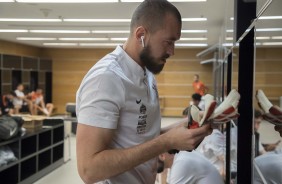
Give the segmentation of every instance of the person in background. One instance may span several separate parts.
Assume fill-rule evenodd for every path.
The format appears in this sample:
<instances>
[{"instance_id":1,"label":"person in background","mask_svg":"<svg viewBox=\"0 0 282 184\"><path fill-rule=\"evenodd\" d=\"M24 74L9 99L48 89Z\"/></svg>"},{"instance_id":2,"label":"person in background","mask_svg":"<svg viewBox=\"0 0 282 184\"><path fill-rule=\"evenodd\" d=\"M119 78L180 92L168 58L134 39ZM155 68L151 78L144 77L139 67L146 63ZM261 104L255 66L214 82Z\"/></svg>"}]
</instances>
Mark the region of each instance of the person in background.
<instances>
[{"instance_id":1,"label":"person in background","mask_svg":"<svg viewBox=\"0 0 282 184\"><path fill-rule=\"evenodd\" d=\"M204 85L204 83L199 80L199 75L197 74L194 75L194 80L192 84L194 89L194 92L200 94L202 96L203 96L208 92L208 88Z\"/></svg>"},{"instance_id":2,"label":"person in background","mask_svg":"<svg viewBox=\"0 0 282 184\"><path fill-rule=\"evenodd\" d=\"M193 121L191 117L188 117L188 116L191 106L187 107L183 110L182 115L184 118L188 118L186 117L190 118L189 122L190 121L189 127L190 129L199 128L199 123L194 121ZM201 110L199 107L199 106L201 99L201 95L200 95L197 93L196 93L192 95L192 100L190 104L190 105L194 105L200 109Z\"/></svg>"},{"instance_id":3,"label":"person in background","mask_svg":"<svg viewBox=\"0 0 282 184\"><path fill-rule=\"evenodd\" d=\"M282 153L269 153L271 154L266 154L256 157L254 160L255 167L254 168L254 184L266 184L264 183L271 184L281 184L282 182L282 174L281 176L282 170Z\"/></svg>"},{"instance_id":4,"label":"person in background","mask_svg":"<svg viewBox=\"0 0 282 184\"><path fill-rule=\"evenodd\" d=\"M33 104L33 109L32 113L33 115L37 115L38 114L38 110L39 110L48 116L50 116L53 110L54 105L52 103L48 103L45 105L43 93L43 90L39 88L37 89L35 90L37 91L33 91L30 95L31 95L31 99Z\"/></svg>"},{"instance_id":5,"label":"person in background","mask_svg":"<svg viewBox=\"0 0 282 184\"><path fill-rule=\"evenodd\" d=\"M13 99L14 108L15 110L15 114L19 114L17 113L22 112L29 111L31 114L32 112L33 106L32 101L28 98L29 97L25 95L23 91L24 91L24 85L20 83L19 85L18 83L16 90L14 91L16 95L16 98ZM24 109L24 107L26 107L29 109Z\"/></svg>"},{"instance_id":6,"label":"person in background","mask_svg":"<svg viewBox=\"0 0 282 184\"><path fill-rule=\"evenodd\" d=\"M203 138L209 134L211 127L209 123L197 129L188 129L184 125L187 121L183 122L165 132L161 130L161 116L160 112L158 90L154 75L161 72L168 58L174 54L175 42L180 39L182 23L181 16L176 7L166 0L144 0L135 10L131 20L129 37L125 43L116 47L114 51L104 57L91 68L84 78L76 94L76 110L78 122L77 129L77 163L79 175L85 183L105 183L154 184L156 179L158 155L173 149L182 150L192 150Z\"/></svg>"},{"instance_id":7,"label":"person in background","mask_svg":"<svg viewBox=\"0 0 282 184\"><path fill-rule=\"evenodd\" d=\"M181 151L175 155L167 152L159 155L159 162L160 162L158 170L160 172L166 168L170 168L170 172L167 180L169 184L189 184L187 183L196 184L222 184L224 183L219 173L213 165L203 156L199 153L195 151L189 152L185 151Z\"/></svg>"},{"instance_id":8,"label":"person in background","mask_svg":"<svg viewBox=\"0 0 282 184\"><path fill-rule=\"evenodd\" d=\"M281 141L280 140L275 143L269 144L265 144L261 143L260 139L260 135L258 131L263 118L262 115L261 111L255 109L254 114L254 121L255 139L255 156L258 156L264 154L269 151L274 151Z\"/></svg>"},{"instance_id":9,"label":"person in background","mask_svg":"<svg viewBox=\"0 0 282 184\"><path fill-rule=\"evenodd\" d=\"M13 99L17 97L16 96L15 92L12 91L8 93L4 95L3 94L0 100L1 110L1 115L10 115L14 114L14 108Z\"/></svg>"},{"instance_id":10,"label":"person in background","mask_svg":"<svg viewBox=\"0 0 282 184\"><path fill-rule=\"evenodd\" d=\"M191 105L195 105L197 107L201 110L202 110L199 105L200 105L202 97L199 93L194 93L192 96L192 98Z\"/></svg>"}]
</instances>

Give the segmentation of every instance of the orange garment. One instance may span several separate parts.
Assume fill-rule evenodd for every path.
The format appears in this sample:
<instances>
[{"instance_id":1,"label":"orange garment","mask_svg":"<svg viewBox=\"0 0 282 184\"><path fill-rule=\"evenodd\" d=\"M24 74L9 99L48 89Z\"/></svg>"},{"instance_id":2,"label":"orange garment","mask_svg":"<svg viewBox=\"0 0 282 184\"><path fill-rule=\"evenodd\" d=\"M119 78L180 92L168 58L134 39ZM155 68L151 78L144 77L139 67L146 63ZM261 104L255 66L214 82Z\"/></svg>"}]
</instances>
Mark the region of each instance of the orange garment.
<instances>
[{"instance_id":1,"label":"orange garment","mask_svg":"<svg viewBox=\"0 0 282 184\"><path fill-rule=\"evenodd\" d=\"M35 93L37 92L33 92L32 91L31 96L32 101L33 101L37 104L39 104L42 97L42 95L40 94Z\"/></svg>"},{"instance_id":2,"label":"orange garment","mask_svg":"<svg viewBox=\"0 0 282 184\"><path fill-rule=\"evenodd\" d=\"M192 84L195 92L196 93L200 94L201 96L205 95L205 85L200 81L196 82L192 82L194 83Z\"/></svg>"}]
</instances>

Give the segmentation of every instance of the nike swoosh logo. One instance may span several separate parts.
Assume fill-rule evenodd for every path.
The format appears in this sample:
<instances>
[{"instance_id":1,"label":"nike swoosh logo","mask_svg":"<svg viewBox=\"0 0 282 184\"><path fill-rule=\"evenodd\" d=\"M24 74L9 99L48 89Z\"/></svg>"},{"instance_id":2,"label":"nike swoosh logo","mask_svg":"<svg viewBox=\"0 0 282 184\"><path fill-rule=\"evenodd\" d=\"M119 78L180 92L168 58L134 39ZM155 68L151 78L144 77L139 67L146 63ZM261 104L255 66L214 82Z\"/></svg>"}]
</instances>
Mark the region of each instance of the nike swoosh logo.
<instances>
[{"instance_id":1,"label":"nike swoosh logo","mask_svg":"<svg viewBox=\"0 0 282 184\"><path fill-rule=\"evenodd\" d=\"M140 98L139 102L137 99L136 102L138 104L140 104L141 100Z\"/></svg>"},{"instance_id":2,"label":"nike swoosh logo","mask_svg":"<svg viewBox=\"0 0 282 184\"><path fill-rule=\"evenodd\" d=\"M12 130L10 130L10 136L14 135L15 131L16 133L17 127L16 127Z\"/></svg>"}]
</instances>

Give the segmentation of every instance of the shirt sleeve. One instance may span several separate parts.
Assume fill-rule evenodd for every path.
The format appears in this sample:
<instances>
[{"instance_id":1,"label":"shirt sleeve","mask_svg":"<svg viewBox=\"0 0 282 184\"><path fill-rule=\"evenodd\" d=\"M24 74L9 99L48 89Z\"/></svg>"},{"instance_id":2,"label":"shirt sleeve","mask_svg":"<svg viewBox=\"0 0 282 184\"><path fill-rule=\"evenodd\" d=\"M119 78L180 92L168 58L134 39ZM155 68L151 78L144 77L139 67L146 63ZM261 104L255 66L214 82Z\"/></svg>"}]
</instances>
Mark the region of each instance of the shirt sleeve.
<instances>
[{"instance_id":1,"label":"shirt sleeve","mask_svg":"<svg viewBox=\"0 0 282 184\"><path fill-rule=\"evenodd\" d=\"M124 86L121 80L118 76L112 72L108 71L98 75L94 77L88 76L80 87L77 94L77 103L76 101L77 108L76 110L77 114L78 122L84 124L98 127L102 128L117 129L118 120L120 115L120 109L124 106L125 100L125 93Z\"/></svg>"}]
</instances>

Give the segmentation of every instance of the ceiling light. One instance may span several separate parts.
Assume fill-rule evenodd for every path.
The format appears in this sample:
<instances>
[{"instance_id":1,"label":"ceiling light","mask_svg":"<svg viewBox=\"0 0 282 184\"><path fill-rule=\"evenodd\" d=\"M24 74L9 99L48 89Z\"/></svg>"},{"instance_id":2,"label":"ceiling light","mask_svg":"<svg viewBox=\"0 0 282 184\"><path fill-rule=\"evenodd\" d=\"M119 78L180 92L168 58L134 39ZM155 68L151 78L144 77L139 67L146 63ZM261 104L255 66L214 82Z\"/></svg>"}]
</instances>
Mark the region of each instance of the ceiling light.
<instances>
[{"instance_id":1,"label":"ceiling light","mask_svg":"<svg viewBox=\"0 0 282 184\"><path fill-rule=\"evenodd\" d=\"M282 16L262 16L258 18L261 19L265 19L263 20L268 19L282 19Z\"/></svg>"},{"instance_id":2,"label":"ceiling light","mask_svg":"<svg viewBox=\"0 0 282 184\"><path fill-rule=\"evenodd\" d=\"M43 43L43 45L48 46L76 46L79 44L75 43Z\"/></svg>"},{"instance_id":3,"label":"ceiling light","mask_svg":"<svg viewBox=\"0 0 282 184\"><path fill-rule=\"evenodd\" d=\"M13 18L0 18L0 21L5 22L60 22L63 20L59 19L29 19Z\"/></svg>"},{"instance_id":4,"label":"ceiling light","mask_svg":"<svg viewBox=\"0 0 282 184\"><path fill-rule=\"evenodd\" d=\"M80 43L79 46L95 46L99 47L108 46L112 46L123 45L120 43Z\"/></svg>"},{"instance_id":5,"label":"ceiling light","mask_svg":"<svg viewBox=\"0 0 282 184\"><path fill-rule=\"evenodd\" d=\"M175 46L180 47L205 47L209 45L205 43L204 43L176 43Z\"/></svg>"},{"instance_id":6,"label":"ceiling light","mask_svg":"<svg viewBox=\"0 0 282 184\"><path fill-rule=\"evenodd\" d=\"M268 31L282 31L282 28L259 28L255 30L259 32Z\"/></svg>"},{"instance_id":7,"label":"ceiling light","mask_svg":"<svg viewBox=\"0 0 282 184\"><path fill-rule=\"evenodd\" d=\"M270 37L256 37L257 40L265 40L270 39ZM233 37L226 37L226 40L233 40Z\"/></svg>"},{"instance_id":8,"label":"ceiling light","mask_svg":"<svg viewBox=\"0 0 282 184\"><path fill-rule=\"evenodd\" d=\"M184 41L195 40L193 41L197 40L202 41L203 40L207 40L207 38L180 38L180 41Z\"/></svg>"},{"instance_id":9,"label":"ceiling light","mask_svg":"<svg viewBox=\"0 0 282 184\"><path fill-rule=\"evenodd\" d=\"M170 2L204 2L207 0L167 0ZM143 2L143 0L121 0L121 2Z\"/></svg>"},{"instance_id":10,"label":"ceiling light","mask_svg":"<svg viewBox=\"0 0 282 184\"><path fill-rule=\"evenodd\" d=\"M270 39L270 37L256 37L257 40L265 40Z\"/></svg>"},{"instance_id":11,"label":"ceiling light","mask_svg":"<svg viewBox=\"0 0 282 184\"><path fill-rule=\"evenodd\" d=\"M126 38L110 38L111 41L126 41L128 39Z\"/></svg>"},{"instance_id":12,"label":"ceiling light","mask_svg":"<svg viewBox=\"0 0 282 184\"><path fill-rule=\"evenodd\" d=\"M130 31L128 30L93 30L92 33L130 33Z\"/></svg>"},{"instance_id":13,"label":"ceiling light","mask_svg":"<svg viewBox=\"0 0 282 184\"><path fill-rule=\"evenodd\" d=\"M275 39L282 39L282 36L273 36L270 38Z\"/></svg>"},{"instance_id":14,"label":"ceiling light","mask_svg":"<svg viewBox=\"0 0 282 184\"><path fill-rule=\"evenodd\" d=\"M181 33L205 33L208 31L206 30L181 30Z\"/></svg>"},{"instance_id":15,"label":"ceiling light","mask_svg":"<svg viewBox=\"0 0 282 184\"><path fill-rule=\"evenodd\" d=\"M206 0L168 0L171 2L206 2Z\"/></svg>"},{"instance_id":16,"label":"ceiling light","mask_svg":"<svg viewBox=\"0 0 282 184\"><path fill-rule=\"evenodd\" d=\"M132 20L130 19L63 19L63 21L68 22L129 22Z\"/></svg>"},{"instance_id":17,"label":"ceiling light","mask_svg":"<svg viewBox=\"0 0 282 184\"><path fill-rule=\"evenodd\" d=\"M262 20L271 20L278 19L282 19L282 16L262 16L257 19ZM234 17L231 17L230 20L234 20Z\"/></svg>"},{"instance_id":18,"label":"ceiling light","mask_svg":"<svg viewBox=\"0 0 282 184\"><path fill-rule=\"evenodd\" d=\"M90 31L84 30L31 30L28 32L35 33L90 33Z\"/></svg>"},{"instance_id":19,"label":"ceiling light","mask_svg":"<svg viewBox=\"0 0 282 184\"><path fill-rule=\"evenodd\" d=\"M282 42L265 42L263 43L261 44L263 45L282 45Z\"/></svg>"},{"instance_id":20,"label":"ceiling light","mask_svg":"<svg viewBox=\"0 0 282 184\"><path fill-rule=\"evenodd\" d=\"M121 0L121 2L143 2L143 0Z\"/></svg>"},{"instance_id":21,"label":"ceiling light","mask_svg":"<svg viewBox=\"0 0 282 184\"><path fill-rule=\"evenodd\" d=\"M187 21L207 21L207 18L182 18L182 21L186 22Z\"/></svg>"},{"instance_id":22,"label":"ceiling light","mask_svg":"<svg viewBox=\"0 0 282 184\"><path fill-rule=\"evenodd\" d=\"M16 32L28 32L28 30L20 29L0 29L0 32L11 32L9 33Z\"/></svg>"},{"instance_id":23,"label":"ceiling light","mask_svg":"<svg viewBox=\"0 0 282 184\"><path fill-rule=\"evenodd\" d=\"M47 38L33 37L18 37L15 39L19 40L23 40L30 41L28 40L32 41L36 41L39 40L37 41L42 40L57 40L57 38Z\"/></svg>"},{"instance_id":24,"label":"ceiling light","mask_svg":"<svg viewBox=\"0 0 282 184\"><path fill-rule=\"evenodd\" d=\"M103 3L118 2L118 0L16 0L16 2L23 3Z\"/></svg>"},{"instance_id":25,"label":"ceiling light","mask_svg":"<svg viewBox=\"0 0 282 184\"><path fill-rule=\"evenodd\" d=\"M59 38L59 40L64 41L107 41L110 39L108 38Z\"/></svg>"}]
</instances>

